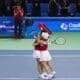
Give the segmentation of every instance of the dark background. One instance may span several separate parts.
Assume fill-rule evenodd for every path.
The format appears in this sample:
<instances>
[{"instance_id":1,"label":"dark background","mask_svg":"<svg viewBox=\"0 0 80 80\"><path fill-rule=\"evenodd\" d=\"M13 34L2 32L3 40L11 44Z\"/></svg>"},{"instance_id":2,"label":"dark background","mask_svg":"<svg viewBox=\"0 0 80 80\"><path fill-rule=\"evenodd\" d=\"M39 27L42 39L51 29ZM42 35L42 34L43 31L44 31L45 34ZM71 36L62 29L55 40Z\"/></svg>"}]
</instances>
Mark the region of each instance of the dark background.
<instances>
[{"instance_id":1,"label":"dark background","mask_svg":"<svg viewBox=\"0 0 80 80\"><path fill-rule=\"evenodd\" d=\"M33 0L36 1L40 1L42 3L48 3L50 1L48 0ZM74 2L74 3L78 1L79 0L69 0L70 2ZM28 2L32 2L32 0L28 0ZM62 0L60 0L60 1L61 1Z\"/></svg>"}]
</instances>

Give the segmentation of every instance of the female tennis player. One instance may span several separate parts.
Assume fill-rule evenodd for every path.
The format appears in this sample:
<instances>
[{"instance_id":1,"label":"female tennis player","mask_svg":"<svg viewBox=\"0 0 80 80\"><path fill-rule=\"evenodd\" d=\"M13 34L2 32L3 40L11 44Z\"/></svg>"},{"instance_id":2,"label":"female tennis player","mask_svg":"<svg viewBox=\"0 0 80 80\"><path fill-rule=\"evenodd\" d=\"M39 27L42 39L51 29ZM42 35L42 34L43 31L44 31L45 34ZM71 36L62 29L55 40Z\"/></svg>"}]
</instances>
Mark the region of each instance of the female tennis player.
<instances>
[{"instance_id":1,"label":"female tennis player","mask_svg":"<svg viewBox=\"0 0 80 80\"><path fill-rule=\"evenodd\" d=\"M38 59L37 60L39 73L40 73L40 77L43 79L48 79L52 78L55 74L56 73L53 69L53 67L51 63L50 64L51 59L52 59L50 54L48 50L48 40L49 34L47 32L43 31L42 31L37 39L35 40L34 45L35 49L33 54L34 58Z\"/></svg>"},{"instance_id":2,"label":"female tennis player","mask_svg":"<svg viewBox=\"0 0 80 80\"><path fill-rule=\"evenodd\" d=\"M41 55L40 51L41 53L40 48L40 44L38 42L38 38L41 36L38 36L33 43L34 48L33 57L36 58L38 71L39 73L39 77L43 78L45 76L41 75L43 74L43 68L42 64L40 60Z\"/></svg>"}]
</instances>

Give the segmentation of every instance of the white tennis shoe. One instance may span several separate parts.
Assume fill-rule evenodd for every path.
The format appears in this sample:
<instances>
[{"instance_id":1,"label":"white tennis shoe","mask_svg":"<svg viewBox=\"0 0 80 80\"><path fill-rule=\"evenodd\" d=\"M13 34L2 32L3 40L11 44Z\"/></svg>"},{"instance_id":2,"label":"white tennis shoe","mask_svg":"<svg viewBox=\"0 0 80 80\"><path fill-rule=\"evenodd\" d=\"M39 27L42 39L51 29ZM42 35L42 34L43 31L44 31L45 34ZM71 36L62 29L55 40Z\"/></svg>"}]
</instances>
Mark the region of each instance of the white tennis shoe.
<instances>
[{"instance_id":1,"label":"white tennis shoe","mask_svg":"<svg viewBox=\"0 0 80 80\"><path fill-rule=\"evenodd\" d=\"M45 72L44 72L40 75L40 79L41 78L45 80L50 79L54 77L56 73L54 70L52 73L48 74Z\"/></svg>"},{"instance_id":2,"label":"white tennis shoe","mask_svg":"<svg viewBox=\"0 0 80 80\"><path fill-rule=\"evenodd\" d=\"M45 80L49 79L49 77L45 72L41 74L40 77L41 78Z\"/></svg>"}]
</instances>

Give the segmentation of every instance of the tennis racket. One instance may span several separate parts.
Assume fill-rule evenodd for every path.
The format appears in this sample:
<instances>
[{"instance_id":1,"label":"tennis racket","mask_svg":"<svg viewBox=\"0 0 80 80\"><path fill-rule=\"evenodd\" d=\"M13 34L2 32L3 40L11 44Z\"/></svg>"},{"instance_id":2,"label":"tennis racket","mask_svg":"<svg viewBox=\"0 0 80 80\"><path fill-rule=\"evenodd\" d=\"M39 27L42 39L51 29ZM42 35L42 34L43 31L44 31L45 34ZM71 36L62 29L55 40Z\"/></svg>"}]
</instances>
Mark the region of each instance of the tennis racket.
<instances>
[{"instance_id":1,"label":"tennis racket","mask_svg":"<svg viewBox=\"0 0 80 80\"><path fill-rule=\"evenodd\" d=\"M59 37L53 40L50 40L49 43L52 44L60 45L64 45L66 43L66 39L63 37Z\"/></svg>"}]
</instances>

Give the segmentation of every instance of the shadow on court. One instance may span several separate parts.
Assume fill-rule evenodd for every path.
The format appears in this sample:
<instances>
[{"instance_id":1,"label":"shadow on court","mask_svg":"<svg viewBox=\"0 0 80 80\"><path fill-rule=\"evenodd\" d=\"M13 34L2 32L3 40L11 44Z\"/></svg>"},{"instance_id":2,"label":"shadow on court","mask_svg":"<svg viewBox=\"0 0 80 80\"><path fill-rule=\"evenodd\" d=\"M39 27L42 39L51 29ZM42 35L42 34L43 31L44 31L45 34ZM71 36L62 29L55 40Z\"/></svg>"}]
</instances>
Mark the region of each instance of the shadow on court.
<instances>
[{"instance_id":1,"label":"shadow on court","mask_svg":"<svg viewBox=\"0 0 80 80\"><path fill-rule=\"evenodd\" d=\"M0 50L0 80L41 80L38 77L37 69L36 64L35 58L34 60L32 57L32 51L24 50ZM53 65L54 63L55 71L58 73L54 76L56 77L52 79L55 80L80 80L80 51L78 50L59 50L61 51L57 50L59 51L50 51L50 52L53 58L52 61Z\"/></svg>"}]
</instances>

